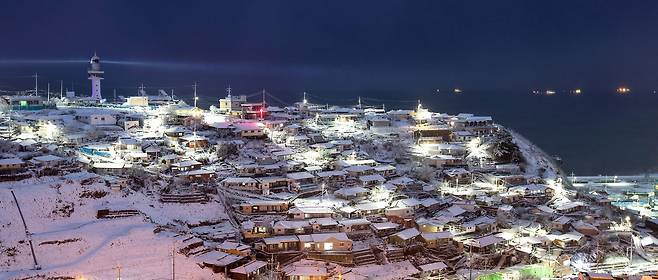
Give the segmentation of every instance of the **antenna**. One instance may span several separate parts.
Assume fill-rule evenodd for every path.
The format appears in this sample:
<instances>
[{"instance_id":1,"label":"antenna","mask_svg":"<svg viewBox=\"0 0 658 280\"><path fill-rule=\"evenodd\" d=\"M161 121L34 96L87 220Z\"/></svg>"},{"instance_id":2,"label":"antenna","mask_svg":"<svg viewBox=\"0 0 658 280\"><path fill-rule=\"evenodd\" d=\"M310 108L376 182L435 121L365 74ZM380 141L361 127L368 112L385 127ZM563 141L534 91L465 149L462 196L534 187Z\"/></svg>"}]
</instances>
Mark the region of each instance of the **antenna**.
<instances>
[{"instance_id":1,"label":"antenna","mask_svg":"<svg viewBox=\"0 0 658 280\"><path fill-rule=\"evenodd\" d=\"M143 83L138 87L138 95L140 96L144 96L146 95L145 91L145 87Z\"/></svg>"},{"instance_id":2,"label":"antenna","mask_svg":"<svg viewBox=\"0 0 658 280\"><path fill-rule=\"evenodd\" d=\"M382 104L383 111L386 112L386 109L385 104Z\"/></svg>"},{"instance_id":3,"label":"antenna","mask_svg":"<svg viewBox=\"0 0 658 280\"><path fill-rule=\"evenodd\" d=\"M37 95L38 95L38 73L34 72L36 73L31 77L34 77L35 79L35 90L34 94Z\"/></svg>"},{"instance_id":4,"label":"antenna","mask_svg":"<svg viewBox=\"0 0 658 280\"><path fill-rule=\"evenodd\" d=\"M231 89L232 91L230 84L229 84L227 88L226 89L226 90L228 94L227 96L230 101L231 97Z\"/></svg>"},{"instance_id":5,"label":"antenna","mask_svg":"<svg viewBox=\"0 0 658 280\"><path fill-rule=\"evenodd\" d=\"M114 88L113 91L113 99L115 103L117 101L116 92L116 88Z\"/></svg>"},{"instance_id":6,"label":"antenna","mask_svg":"<svg viewBox=\"0 0 658 280\"><path fill-rule=\"evenodd\" d=\"M63 99L63 80L60 80L60 99Z\"/></svg>"},{"instance_id":7,"label":"antenna","mask_svg":"<svg viewBox=\"0 0 658 280\"><path fill-rule=\"evenodd\" d=\"M47 100L49 103L50 99L50 83L47 83Z\"/></svg>"},{"instance_id":8,"label":"antenna","mask_svg":"<svg viewBox=\"0 0 658 280\"><path fill-rule=\"evenodd\" d=\"M306 93L307 92L303 92L303 104L307 104Z\"/></svg>"},{"instance_id":9,"label":"antenna","mask_svg":"<svg viewBox=\"0 0 658 280\"><path fill-rule=\"evenodd\" d=\"M193 89L194 87L194 107L197 108L197 102L198 98L197 93L197 82L194 82Z\"/></svg>"},{"instance_id":10,"label":"antenna","mask_svg":"<svg viewBox=\"0 0 658 280\"><path fill-rule=\"evenodd\" d=\"M361 97L359 95L358 100L358 108L361 109L362 109Z\"/></svg>"}]
</instances>

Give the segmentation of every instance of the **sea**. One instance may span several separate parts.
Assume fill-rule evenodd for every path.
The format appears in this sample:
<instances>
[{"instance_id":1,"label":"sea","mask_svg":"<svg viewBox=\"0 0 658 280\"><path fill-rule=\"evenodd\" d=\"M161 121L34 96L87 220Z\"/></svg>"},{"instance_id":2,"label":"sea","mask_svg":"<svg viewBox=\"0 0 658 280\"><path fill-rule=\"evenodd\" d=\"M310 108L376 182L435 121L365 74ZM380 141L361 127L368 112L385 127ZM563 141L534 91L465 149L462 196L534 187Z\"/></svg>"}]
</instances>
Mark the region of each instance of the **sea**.
<instances>
[{"instance_id":1,"label":"sea","mask_svg":"<svg viewBox=\"0 0 658 280\"><path fill-rule=\"evenodd\" d=\"M549 154L561 158L563 171L580 175L634 175L658 172L658 95L651 90L633 91L625 95L616 94L615 89L594 91L583 90L579 96L560 91L553 95L533 95L530 89L504 90L475 90L463 89L462 94L454 94L451 89L403 89L393 90L387 86L377 87L377 82L364 89L358 89L347 85L307 82L298 84L292 76L281 78L258 74L202 73L167 71L155 71L150 68L117 67L113 65L106 68L106 77L103 81L104 97L111 99L115 88L118 95L128 96L136 94L138 86L143 82L150 94L155 94L158 88L166 89L191 104L193 80L199 82L199 105L207 108L226 95L225 88L231 85L233 94L245 94L255 101L262 99L262 89L267 90L266 99L272 105L285 106L301 100L303 91L308 91L307 98L310 102L322 104L356 105L360 95L363 106L384 106L388 109L415 109L419 102L432 111L451 114L466 113L492 116L496 122L523 135ZM59 81L64 80L64 88L74 88L79 94L89 90L89 82L86 78L86 65L77 63L62 65L0 65L0 90L9 91L34 88L33 72L40 72L39 88L44 90L48 81L54 94L59 92Z\"/></svg>"}]
</instances>

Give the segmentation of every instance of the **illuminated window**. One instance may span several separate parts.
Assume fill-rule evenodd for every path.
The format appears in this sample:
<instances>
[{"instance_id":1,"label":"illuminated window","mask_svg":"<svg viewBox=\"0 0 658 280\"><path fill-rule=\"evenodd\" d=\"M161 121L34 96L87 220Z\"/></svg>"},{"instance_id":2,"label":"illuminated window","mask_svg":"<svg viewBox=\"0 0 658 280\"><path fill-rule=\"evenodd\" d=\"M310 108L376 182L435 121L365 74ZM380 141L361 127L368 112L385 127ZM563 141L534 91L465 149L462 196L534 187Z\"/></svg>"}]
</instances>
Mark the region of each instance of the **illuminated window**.
<instances>
[{"instance_id":1,"label":"illuminated window","mask_svg":"<svg viewBox=\"0 0 658 280\"><path fill-rule=\"evenodd\" d=\"M324 243L324 250L329 251L329 250L333 250L333 243Z\"/></svg>"},{"instance_id":2,"label":"illuminated window","mask_svg":"<svg viewBox=\"0 0 658 280\"><path fill-rule=\"evenodd\" d=\"M304 248L311 248L311 244L309 243L305 243L304 246Z\"/></svg>"}]
</instances>

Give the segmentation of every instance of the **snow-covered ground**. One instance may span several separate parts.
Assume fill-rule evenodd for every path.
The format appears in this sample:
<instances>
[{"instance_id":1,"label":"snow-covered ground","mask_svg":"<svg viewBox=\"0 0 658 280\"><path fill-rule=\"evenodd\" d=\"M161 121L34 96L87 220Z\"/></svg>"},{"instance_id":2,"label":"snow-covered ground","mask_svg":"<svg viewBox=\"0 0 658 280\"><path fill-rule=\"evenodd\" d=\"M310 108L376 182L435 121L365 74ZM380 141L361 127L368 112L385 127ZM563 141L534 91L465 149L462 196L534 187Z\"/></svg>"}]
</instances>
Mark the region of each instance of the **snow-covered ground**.
<instances>
[{"instance_id":1,"label":"snow-covered ground","mask_svg":"<svg viewBox=\"0 0 658 280\"><path fill-rule=\"evenodd\" d=\"M176 240L173 233L156 231L158 225L172 224L176 225L193 224L208 220L217 221L227 218L222 204L215 202L204 204L162 204L156 199L137 192L110 191L102 182L83 186L78 182L54 176L0 184L0 279L12 279L39 275L52 276L84 277L88 279L110 279L118 275L117 267L121 267L122 279L171 279L172 249ZM193 260L176 253L175 269L179 279L225 279L219 274L213 274L211 270L200 268ZM137 210L145 215L110 219L96 219L98 209ZM34 265L21 219L10 190L15 192L33 242L35 254L41 270L33 270ZM7 254L7 249L14 253Z\"/></svg>"}]
</instances>

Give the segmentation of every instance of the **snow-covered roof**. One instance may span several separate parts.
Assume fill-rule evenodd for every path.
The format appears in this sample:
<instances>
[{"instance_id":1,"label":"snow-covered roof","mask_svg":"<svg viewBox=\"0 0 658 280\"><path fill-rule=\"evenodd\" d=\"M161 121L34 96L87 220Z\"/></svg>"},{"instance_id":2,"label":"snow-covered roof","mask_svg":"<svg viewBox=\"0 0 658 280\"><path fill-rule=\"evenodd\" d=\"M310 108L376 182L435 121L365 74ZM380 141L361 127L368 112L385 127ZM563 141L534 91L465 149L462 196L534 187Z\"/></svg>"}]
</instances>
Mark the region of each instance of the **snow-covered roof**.
<instances>
[{"instance_id":1,"label":"snow-covered roof","mask_svg":"<svg viewBox=\"0 0 658 280\"><path fill-rule=\"evenodd\" d=\"M444 239L453 238L453 236L451 232L449 231L442 231L440 232L427 232L421 233L422 238L426 240L433 240Z\"/></svg>"},{"instance_id":2,"label":"snow-covered roof","mask_svg":"<svg viewBox=\"0 0 658 280\"><path fill-rule=\"evenodd\" d=\"M0 159L0 165L9 165L24 164L24 161L18 158L6 158L4 159Z\"/></svg>"},{"instance_id":3,"label":"snow-covered roof","mask_svg":"<svg viewBox=\"0 0 658 280\"><path fill-rule=\"evenodd\" d=\"M48 162L64 160L64 158L58 156L52 155L46 155L42 156L38 156L31 159L41 162Z\"/></svg>"},{"instance_id":4,"label":"snow-covered roof","mask_svg":"<svg viewBox=\"0 0 658 280\"><path fill-rule=\"evenodd\" d=\"M360 225L370 225L371 223L371 222L364 218L360 218L358 219L354 219L342 220L337 223L347 226Z\"/></svg>"},{"instance_id":5,"label":"snow-covered roof","mask_svg":"<svg viewBox=\"0 0 658 280\"><path fill-rule=\"evenodd\" d=\"M233 184L246 184L255 183L259 182L255 179L250 177L228 177L221 181L220 183Z\"/></svg>"},{"instance_id":6,"label":"snow-covered roof","mask_svg":"<svg viewBox=\"0 0 658 280\"><path fill-rule=\"evenodd\" d=\"M254 260L242 266L230 270L231 273L243 274L246 275L259 270L267 265L267 262L256 260Z\"/></svg>"},{"instance_id":7,"label":"snow-covered roof","mask_svg":"<svg viewBox=\"0 0 658 280\"><path fill-rule=\"evenodd\" d=\"M420 235L420 232L415 228L409 228L395 234L395 236L396 236L403 240L408 240L416 237L416 236Z\"/></svg>"},{"instance_id":8,"label":"snow-covered roof","mask_svg":"<svg viewBox=\"0 0 658 280\"><path fill-rule=\"evenodd\" d=\"M334 192L336 194L342 195L345 196L355 196L361 194L368 193L371 191L367 189L362 187L349 187L347 188L342 188Z\"/></svg>"},{"instance_id":9,"label":"snow-covered roof","mask_svg":"<svg viewBox=\"0 0 658 280\"><path fill-rule=\"evenodd\" d=\"M314 178L314 175L310 174L312 173L304 172L297 172L293 173L290 173L286 174L286 177L293 180L298 180L309 179Z\"/></svg>"},{"instance_id":10,"label":"snow-covered roof","mask_svg":"<svg viewBox=\"0 0 658 280\"><path fill-rule=\"evenodd\" d=\"M419 266L419 269L422 271L437 271L442 270L447 268L447 266L445 263L438 261L440 262L436 262L423 265Z\"/></svg>"},{"instance_id":11,"label":"snow-covered roof","mask_svg":"<svg viewBox=\"0 0 658 280\"><path fill-rule=\"evenodd\" d=\"M360 176L359 179L360 181L365 182L371 182L375 181L380 182L385 182L386 180L384 177L378 174L373 174L375 175L368 175Z\"/></svg>"}]
</instances>

